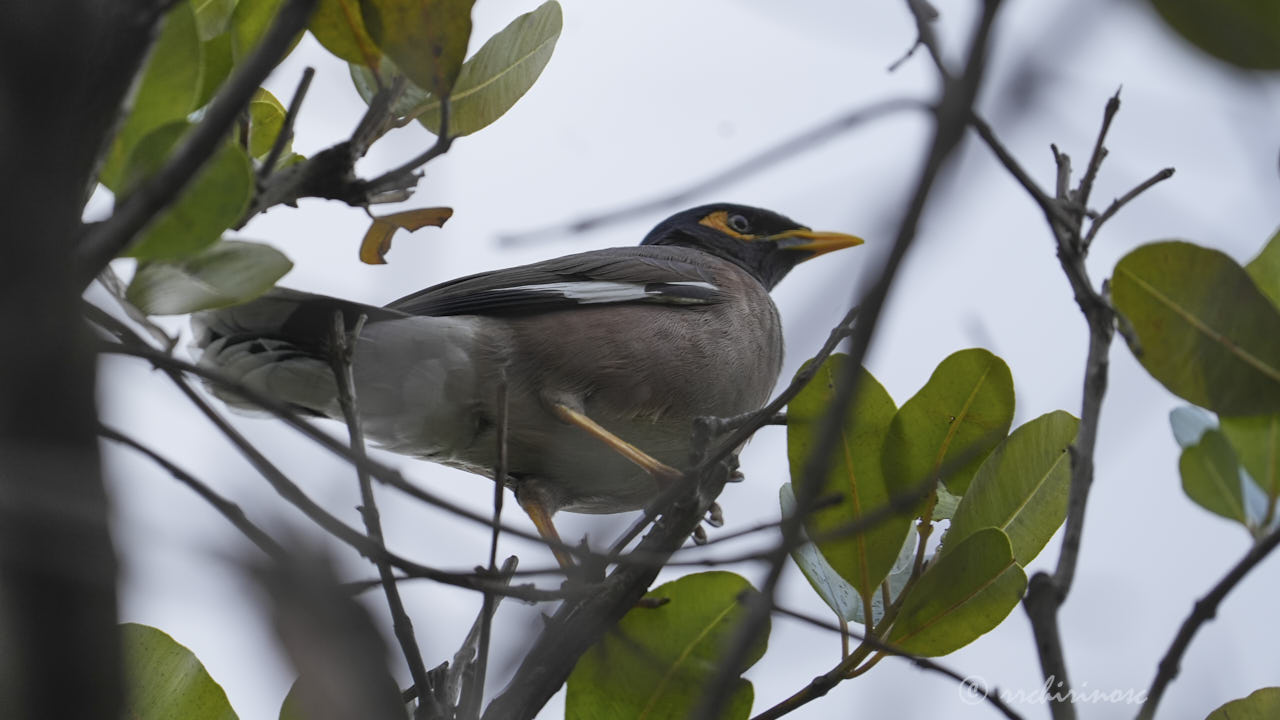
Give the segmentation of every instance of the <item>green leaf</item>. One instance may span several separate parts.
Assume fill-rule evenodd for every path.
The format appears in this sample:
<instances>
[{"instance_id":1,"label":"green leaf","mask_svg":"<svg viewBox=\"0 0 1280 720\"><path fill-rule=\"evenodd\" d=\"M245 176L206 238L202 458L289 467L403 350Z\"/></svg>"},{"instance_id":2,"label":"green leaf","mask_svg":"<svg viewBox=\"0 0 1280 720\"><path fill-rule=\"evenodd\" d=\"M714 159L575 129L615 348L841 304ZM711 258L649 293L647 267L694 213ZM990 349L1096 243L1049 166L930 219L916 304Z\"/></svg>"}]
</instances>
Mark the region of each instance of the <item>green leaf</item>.
<instances>
[{"instance_id":1,"label":"green leaf","mask_svg":"<svg viewBox=\"0 0 1280 720\"><path fill-rule=\"evenodd\" d=\"M249 129L248 142L249 154L256 160L263 161L269 153L282 129L287 110L269 91L259 88L251 100L249 106ZM287 153L291 148L291 142L286 142L284 149Z\"/></svg>"},{"instance_id":2,"label":"green leaf","mask_svg":"<svg viewBox=\"0 0 1280 720\"><path fill-rule=\"evenodd\" d=\"M568 679L565 718L571 720L689 717L700 700L707 682L714 676L726 645L737 630L745 609L739 596L754 591L744 578L729 572L705 572L683 577L654 589L644 597L653 600L664 599L669 602L655 608L639 606L631 610L605 638L582 656ZM753 700L753 688L749 681L738 679L721 718L748 718ZM768 627L737 672L745 671L765 653Z\"/></svg>"},{"instance_id":3,"label":"green leaf","mask_svg":"<svg viewBox=\"0 0 1280 720\"><path fill-rule=\"evenodd\" d=\"M550 0L533 11L520 16L486 42L476 54L464 63L450 98L450 136L465 136L486 127L507 112L531 88L549 61L562 28L562 10L556 0ZM430 131L439 134L440 104L437 97L411 84L393 110L400 116L415 117ZM360 65L352 64L351 73L358 91L367 103L377 91L377 85L371 71ZM384 58L380 71L385 79L397 73L394 64Z\"/></svg>"},{"instance_id":4,"label":"green leaf","mask_svg":"<svg viewBox=\"0 0 1280 720\"><path fill-rule=\"evenodd\" d=\"M1217 417L1202 408L1191 405L1182 405L1171 410L1169 417L1172 432L1177 443L1183 449L1198 444L1205 431L1219 427Z\"/></svg>"},{"instance_id":5,"label":"green leaf","mask_svg":"<svg viewBox=\"0 0 1280 720\"><path fill-rule=\"evenodd\" d=\"M1221 431L1229 441L1238 459L1252 479L1273 504L1280 495L1280 414L1243 417L1225 417L1221 419Z\"/></svg>"},{"instance_id":6,"label":"green leaf","mask_svg":"<svg viewBox=\"0 0 1280 720\"><path fill-rule=\"evenodd\" d=\"M415 85L438 96L447 95L454 86L463 62L472 28L471 11L474 0L360 0L363 21L369 35Z\"/></svg>"},{"instance_id":7,"label":"green leaf","mask_svg":"<svg viewBox=\"0 0 1280 720\"><path fill-rule=\"evenodd\" d=\"M236 720L237 716L230 705L222 688L213 680L195 655L164 632L152 627L131 623L120 625L126 689L126 709L123 716L135 720L171 720L175 718L197 718L201 720Z\"/></svg>"},{"instance_id":8,"label":"green leaf","mask_svg":"<svg viewBox=\"0 0 1280 720\"><path fill-rule=\"evenodd\" d=\"M839 617L845 620L862 622L862 601L857 591L839 575L813 543L806 541L795 547L790 553L792 558L815 591L828 607ZM781 512L784 518L792 516L795 511L795 499L792 483L783 483L780 488L779 497Z\"/></svg>"},{"instance_id":9,"label":"green leaf","mask_svg":"<svg viewBox=\"0 0 1280 720\"><path fill-rule=\"evenodd\" d=\"M912 517L907 512L888 519L861 533L831 539L826 536L888 506L891 495L907 492L912 488L888 484L880 466L881 449L896 409L892 398L870 373L862 367L858 374L857 399L843 420L839 444L828 473L819 486L809 491L809 498L839 496L841 503L814 511L805 521L805 527L828 562L864 597L869 597L889 572L908 532ZM792 483L801 489L806 481L805 471L822 431L828 408L835 396L837 379L846 376L847 355L834 354L819 368L814 378L788 405L787 441Z\"/></svg>"},{"instance_id":10,"label":"green leaf","mask_svg":"<svg viewBox=\"0 0 1280 720\"><path fill-rule=\"evenodd\" d=\"M203 107L210 102L230 73L233 66L232 45L232 37L230 33L223 33L203 43L202 48L204 68L201 79L201 85L195 107Z\"/></svg>"},{"instance_id":11,"label":"green leaf","mask_svg":"<svg viewBox=\"0 0 1280 720\"><path fill-rule=\"evenodd\" d=\"M1255 691L1244 698L1231 701L1221 706L1209 714L1205 720L1272 720L1280 716L1280 687L1267 687Z\"/></svg>"},{"instance_id":12,"label":"green leaf","mask_svg":"<svg viewBox=\"0 0 1280 720\"><path fill-rule=\"evenodd\" d=\"M932 477L943 482L952 494L963 495L977 469L989 453L1003 440L1011 425L1014 412L1014 392L1010 371L1001 359L985 350L976 348L956 352L941 362L923 388L899 409L891 424L882 455L884 471L891 486L913 488Z\"/></svg>"},{"instance_id":13,"label":"green leaf","mask_svg":"<svg viewBox=\"0 0 1280 720\"><path fill-rule=\"evenodd\" d=\"M198 173L175 203L157 216L125 254L142 259L164 259L181 258L215 242L226 229L238 221L247 207L253 188L253 173L251 163L241 148L229 142L222 146ZM183 121L158 128L140 142L131 157L125 174L128 187L133 187L165 162L174 146L189 126Z\"/></svg>"},{"instance_id":14,"label":"green leaf","mask_svg":"<svg viewBox=\"0 0 1280 720\"><path fill-rule=\"evenodd\" d=\"M1152 4L1167 23L1184 38L1211 55L1239 67L1251 69L1280 69L1280 4L1272 0L1151 0Z\"/></svg>"},{"instance_id":15,"label":"green leaf","mask_svg":"<svg viewBox=\"0 0 1280 720\"><path fill-rule=\"evenodd\" d=\"M231 44L233 56L237 63L243 61L257 46L273 22L284 0L241 0L237 5L232 15L230 24ZM294 39L286 55L296 46L301 37L301 31Z\"/></svg>"},{"instance_id":16,"label":"green leaf","mask_svg":"<svg viewBox=\"0 0 1280 720\"><path fill-rule=\"evenodd\" d=\"M806 540L790 552L792 558L821 599L842 619L859 624L865 623L864 605L857 591L830 564L814 544ZM885 581L888 585L890 602L896 599L910 577L918 538L915 532L910 531ZM794 493L791 483L784 483L780 488L780 506L783 517L794 515L795 507ZM884 614L884 596L878 591L871 596L873 624L878 623Z\"/></svg>"},{"instance_id":17,"label":"green leaf","mask_svg":"<svg viewBox=\"0 0 1280 720\"><path fill-rule=\"evenodd\" d=\"M207 42L213 38L226 32L229 26L230 21L238 0L191 0L194 9L199 36L202 42ZM255 0L246 0L247 3Z\"/></svg>"},{"instance_id":18,"label":"green leaf","mask_svg":"<svg viewBox=\"0 0 1280 720\"><path fill-rule=\"evenodd\" d=\"M281 706L277 720L307 720L303 710L303 702L300 690L301 678L298 678L291 686Z\"/></svg>"},{"instance_id":19,"label":"green leaf","mask_svg":"<svg viewBox=\"0 0 1280 720\"><path fill-rule=\"evenodd\" d=\"M248 301L267 291L292 268L292 263L281 252L269 246L245 241L225 240L180 260L141 262L127 290L125 298L148 315L165 315L184 314L204 309L222 307Z\"/></svg>"},{"instance_id":20,"label":"green leaf","mask_svg":"<svg viewBox=\"0 0 1280 720\"><path fill-rule=\"evenodd\" d=\"M1071 472L1069 448L1075 437L1080 421L1064 411L1055 411L1035 419L1018 428L990 454L976 473L956 512L946 536L943 551L948 551L982 528L995 527L1005 532L1011 543L1015 562L1025 567L1040 551L1065 520Z\"/></svg>"},{"instance_id":21,"label":"green leaf","mask_svg":"<svg viewBox=\"0 0 1280 720\"><path fill-rule=\"evenodd\" d=\"M197 107L196 102L201 87L203 50L198 33L195 13L190 3L181 1L169 11L148 59L130 112L120 128L104 161L98 180L112 190L119 192L124 171L136 145L153 130L172 121L184 118Z\"/></svg>"},{"instance_id":22,"label":"green leaf","mask_svg":"<svg viewBox=\"0 0 1280 720\"><path fill-rule=\"evenodd\" d=\"M1178 240L1140 246L1118 261L1111 284L1113 303L1131 324L1137 336L1139 359L1148 372L1176 395L1222 415L1251 415L1280 411L1280 310L1256 287L1245 270L1221 252Z\"/></svg>"},{"instance_id":23,"label":"green leaf","mask_svg":"<svg viewBox=\"0 0 1280 720\"><path fill-rule=\"evenodd\" d=\"M1184 491L1193 501L1209 511L1242 524L1247 524L1239 465L1232 447L1223 434L1217 430L1206 431L1198 444L1182 451L1179 466Z\"/></svg>"},{"instance_id":24,"label":"green leaf","mask_svg":"<svg viewBox=\"0 0 1280 720\"><path fill-rule=\"evenodd\" d=\"M309 29L324 48L342 60L361 66L377 62L381 52L365 28L359 0L320 0L310 20Z\"/></svg>"},{"instance_id":25,"label":"green leaf","mask_svg":"<svg viewBox=\"0 0 1280 720\"><path fill-rule=\"evenodd\" d=\"M1274 305L1280 306L1280 229L1271 238L1255 258L1245 265L1245 269L1260 291L1269 298Z\"/></svg>"},{"instance_id":26,"label":"green leaf","mask_svg":"<svg viewBox=\"0 0 1280 720\"><path fill-rule=\"evenodd\" d=\"M1014 560L1008 536L996 528L985 528L974 533L948 553L935 560L906 595L897 620L889 632L888 641L911 653L927 656L940 656L961 648L998 625L1019 602L1027 583L1026 575Z\"/></svg>"},{"instance_id":27,"label":"green leaf","mask_svg":"<svg viewBox=\"0 0 1280 720\"><path fill-rule=\"evenodd\" d=\"M932 515L933 520L948 520L953 518L958 507L962 497L951 493L947 490L945 484L938 482L935 497L935 503Z\"/></svg>"}]
</instances>

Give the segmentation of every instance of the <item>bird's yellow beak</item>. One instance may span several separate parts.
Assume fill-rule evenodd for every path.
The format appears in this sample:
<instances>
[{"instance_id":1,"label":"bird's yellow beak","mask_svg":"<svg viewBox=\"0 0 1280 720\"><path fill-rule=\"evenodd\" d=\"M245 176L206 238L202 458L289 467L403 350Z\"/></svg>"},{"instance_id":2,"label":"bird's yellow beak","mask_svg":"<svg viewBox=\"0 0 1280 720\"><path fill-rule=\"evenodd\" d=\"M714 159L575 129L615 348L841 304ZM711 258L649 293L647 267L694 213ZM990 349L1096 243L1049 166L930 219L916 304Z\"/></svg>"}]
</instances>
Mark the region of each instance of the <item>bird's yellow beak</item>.
<instances>
[{"instance_id":1,"label":"bird's yellow beak","mask_svg":"<svg viewBox=\"0 0 1280 720\"><path fill-rule=\"evenodd\" d=\"M815 256L838 250L863 244L864 240L859 237L843 233L815 231L804 229L788 230L768 238L777 243L780 248L790 250L806 251Z\"/></svg>"}]
</instances>

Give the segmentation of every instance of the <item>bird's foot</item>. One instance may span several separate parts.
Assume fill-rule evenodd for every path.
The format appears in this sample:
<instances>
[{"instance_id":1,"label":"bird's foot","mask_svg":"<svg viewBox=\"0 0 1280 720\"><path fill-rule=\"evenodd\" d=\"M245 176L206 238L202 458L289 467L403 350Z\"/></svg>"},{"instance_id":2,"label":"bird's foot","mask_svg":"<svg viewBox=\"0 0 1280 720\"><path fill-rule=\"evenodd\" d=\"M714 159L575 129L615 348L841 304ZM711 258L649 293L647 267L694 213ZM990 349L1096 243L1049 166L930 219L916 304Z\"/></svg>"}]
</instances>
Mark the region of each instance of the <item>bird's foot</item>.
<instances>
[{"instance_id":1,"label":"bird's foot","mask_svg":"<svg viewBox=\"0 0 1280 720\"><path fill-rule=\"evenodd\" d=\"M708 510L707 516L705 520L706 524L713 528L721 528L724 524L724 518L722 509L717 503L713 502Z\"/></svg>"}]
</instances>

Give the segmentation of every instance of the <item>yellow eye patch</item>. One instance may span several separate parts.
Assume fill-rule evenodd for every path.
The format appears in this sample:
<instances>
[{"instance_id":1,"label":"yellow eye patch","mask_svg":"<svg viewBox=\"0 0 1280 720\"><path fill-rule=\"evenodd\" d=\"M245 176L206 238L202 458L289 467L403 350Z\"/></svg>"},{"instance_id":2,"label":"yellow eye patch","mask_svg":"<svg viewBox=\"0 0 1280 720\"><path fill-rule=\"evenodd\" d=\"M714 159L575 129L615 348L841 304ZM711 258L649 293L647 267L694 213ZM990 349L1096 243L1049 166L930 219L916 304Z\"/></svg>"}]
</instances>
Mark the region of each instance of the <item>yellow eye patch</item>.
<instances>
[{"instance_id":1,"label":"yellow eye patch","mask_svg":"<svg viewBox=\"0 0 1280 720\"><path fill-rule=\"evenodd\" d=\"M757 240L759 236L754 234L744 234L733 229L728 223L729 212L722 210L711 213L699 220L699 224L712 228L724 234L737 239L745 241Z\"/></svg>"}]
</instances>

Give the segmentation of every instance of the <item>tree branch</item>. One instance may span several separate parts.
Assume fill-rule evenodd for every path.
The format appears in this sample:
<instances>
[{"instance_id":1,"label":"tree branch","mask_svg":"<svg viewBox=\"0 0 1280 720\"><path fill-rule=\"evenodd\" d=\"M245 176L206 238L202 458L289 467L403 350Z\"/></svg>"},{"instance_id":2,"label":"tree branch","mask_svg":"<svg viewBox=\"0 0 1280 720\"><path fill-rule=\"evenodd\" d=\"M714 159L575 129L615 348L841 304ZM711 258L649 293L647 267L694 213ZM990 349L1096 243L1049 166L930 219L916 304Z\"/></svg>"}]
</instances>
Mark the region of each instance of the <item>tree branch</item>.
<instances>
[{"instance_id":1,"label":"tree branch","mask_svg":"<svg viewBox=\"0 0 1280 720\"><path fill-rule=\"evenodd\" d=\"M860 125L901 111L930 109L926 103L917 100L900 98L882 101L850 110L834 119L814 127L706 178L696 182L680 190L645 201L584 217L572 222L505 236L499 239L506 244L521 244L546 240L567 234L576 234L676 207L686 206L701 196L758 173L816 147Z\"/></svg>"},{"instance_id":2,"label":"tree branch","mask_svg":"<svg viewBox=\"0 0 1280 720\"><path fill-rule=\"evenodd\" d=\"M135 439L105 425L99 425L99 435L131 448L147 457L170 473L173 477L189 487L219 512L235 527L268 556L277 561L283 561L288 555L287 551L266 532L249 520L240 506L224 498L209 486L158 453Z\"/></svg>"},{"instance_id":3,"label":"tree branch","mask_svg":"<svg viewBox=\"0 0 1280 720\"><path fill-rule=\"evenodd\" d=\"M407 664L417 692L418 703L414 715L420 720L441 717L444 711L437 696L437 690L429 680L423 659L415 638L412 621L406 612L388 557L371 557L377 569L392 620L393 631ZM338 389L338 396L348 430L352 453L359 458L367 458L353 374L354 349L368 316L361 314L350 334L346 330L343 313L339 310L334 313L331 340L330 362ZM360 513L370 540L385 547L385 542L370 476L361 466L357 465L356 470L361 496Z\"/></svg>"},{"instance_id":4,"label":"tree branch","mask_svg":"<svg viewBox=\"0 0 1280 720\"><path fill-rule=\"evenodd\" d=\"M534 717L547 701L564 683L580 656L640 600L662 567L660 562L631 563L628 555L601 584L593 587L590 594L567 600L549 620L502 693L492 700L483 716L483 720L527 720ZM667 557L682 545L718 495L729 475L728 466L720 465L701 475L691 478L683 493L662 511L662 519L639 544L637 551L647 558Z\"/></svg>"},{"instance_id":5,"label":"tree branch","mask_svg":"<svg viewBox=\"0 0 1280 720\"><path fill-rule=\"evenodd\" d=\"M256 49L238 68L210 104L202 120L180 143L166 164L120 202L112 216L90 229L76 251L74 260L79 287L85 287L107 263L127 248L141 230L159 213L173 203L195 175L214 154L262 82L285 56L295 38L306 26L317 0L286 0Z\"/></svg>"},{"instance_id":6,"label":"tree branch","mask_svg":"<svg viewBox=\"0 0 1280 720\"><path fill-rule=\"evenodd\" d=\"M941 674L956 681L978 695L1010 720L1022 720L1022 716L1015 711L993 690L975 684L972 677L967 677L931 659L909 653L872 635L858 633L804 614L775 605L774 612L840 635L852 635L855 639L872 645L877 651L903 659L923 670ZM834 670L816 678L800 693L754 716L751 720L776 720L802 705L827 693L845 677L844 669L839 666Z\"/></svg>"},{"instance_id":7,"label":"tree branch","mask_svg":"<svg viewBox=\"0 0 1280 720\"><path fill-rule=\"evenodd\" d=\"M273 171L285 148L291 141L294 135L293 129L303 100L308 91L315 73L314 67L307 67L304 71L287 110L280 129L267 156L259 169L257 180L260 186Z\"/></svg>"},{"instance_id":8,"label":"tree branch","mask_svg":"<svg viewBox=\"0 0 1280 720\"><path fill-rule=\"evenodd\" d=\"M1117 200L1103 213L1094 217L1088 235L1082 234L1091 192L1106 153L1105 138L1120 105L1118 92L1108 100L1090 160L1076 190L1070 190L1071 162L1067 155L1052 147L1057 170L1055 198L1049 198L1001 145L988 125L975 116L971 123L1002 164L1020 182L1043 211L1056 243L1058 259L1089 328L1089 337L1082 394L1081 419L1076 439L1070 448L1072 473L1063 541L1057 566L1053 575L1041 572L1031 578L1024 604L1034 634L1043 675L1064 690L1054 693L1050 708L1055 720L1074 720L1076 712L1070 701L1071 693L1057 615L1072 585L1080 551L1085 512L1094 472L1094 456L1102 403L1106 391L1109 362L1108 357L1118 318L1103 290L1095 290L1085 263L1091 242L1101 224L1136 196L1172 174L1172 169L1161 171Z\"/></svg>"},{"instance_id":9,"label":"tree branch","mask_svg":"<svg viewBox=\"0 0 1280 720\"><path fill-rule=\"evenodd\" d=\"M715 675L708 685L695 715L699 717L718 717L744 659L754 645L772 608L774 595L789 556L785 548L796 542L805 516L821 483L815 480L826 476L841 430L843 420L857 393L856 380L892 283L916 235L917 227L941 171L964 134L985 69L989 39L1001 0L987 0L972 33L963 75L957 80L944 79L942 94L937 105L935 130L919 179L904 212L896 239L877 281L862 302L858 322L854 329L851 353L824 421L822 431L804 468L805 482L797 487L796 514L783 523L782 540L770 559L770 566L759 595L749 602L740 625L733 635Z\"/></svg>"},{"instance_id":10,"label":"tree branch","mask_svg":"<svg viewBox=\"0 0 1280 720\"><path fill-rule=\"evenodd\" d=\"M1157 673L1147 693L1147 698L1137 716L1138 720L1151 720L1168 684L1177 677L1181 660L1196 633L1202 625L1215 617L1218 607L1227 594L1255 567L1280 544L1280 528L1273 531L1252 547L1249 551L1213 588L1209 593L1195 603L1192 613L1185 619L1168 650L1159 663Z\"/></svg>"},{"instance_id":11,"label":"tree branch","mask_svg":"<svg viewBox=\"0 0 1280 720\"><path fill-rule=\"evenodd\" d=\"M374 459L357 457L350 448L322 431L280 402L248 386L231 379L216 370L187 362L139 343L106 343L99 347L100 352L126 355L145 360L162 370L193 375L236 394L276 417L333 454L364 469L374 478L416 499L487 527L492 527L492 519L431 494L409 482L396 470ZM548 544L540 536L517 527L502 525L501 530L506 533L542 544ZM564 544L561 549L580 556L590 556L583 548Z\"/></svg>"}]
</instances>

